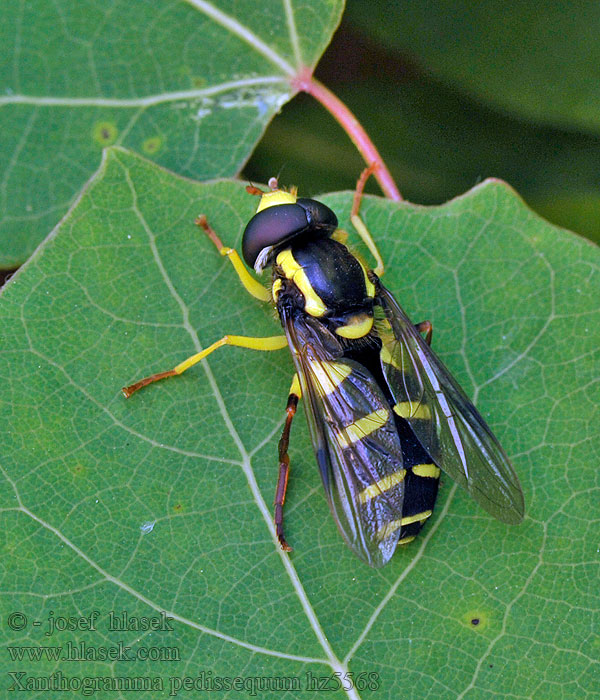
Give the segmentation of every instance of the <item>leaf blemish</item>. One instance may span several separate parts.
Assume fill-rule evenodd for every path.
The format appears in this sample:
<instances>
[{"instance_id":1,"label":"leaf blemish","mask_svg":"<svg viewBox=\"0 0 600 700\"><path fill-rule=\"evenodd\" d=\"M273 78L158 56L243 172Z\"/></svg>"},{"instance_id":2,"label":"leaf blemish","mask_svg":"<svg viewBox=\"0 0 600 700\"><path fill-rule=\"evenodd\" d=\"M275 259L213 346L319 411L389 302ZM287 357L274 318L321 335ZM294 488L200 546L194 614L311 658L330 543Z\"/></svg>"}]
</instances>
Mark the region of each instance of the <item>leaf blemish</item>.
<instances>
[{"instance_id":1,"label":"leaf blemish","mask_svg":"<svg viewBox=\"0 0 600 700\"><path fill-rule=\"evenodd\" d=\"M486 614L481 612L481 610L471 610L464 615L462 619L471 629L477 628L478 632L484 629L488 626L489 616Z\"/></svg>"},{"instance_id":2,"label":"leaf blemish","mask_svg":"<svg viewBox=\"0 0 600 700\"><path fill-rule=\"evenodd\" d=\"M92 131L93 139L103 147L109 146L115 143L119 132L115 123L111 122L97 122L94 126Z\"/></svg>"},{"instance_id":3,"label":"leaf blemish","mask_svg":"<svg viewBox=\"0 0 600 700\"><path fill-rule=\"evenodd\" d=\"M143 523L140 527L141 533L146 534L152 531L157 521L155 518L153 521L147 521Z\"/></svg>"},{"instance_id":4,"label":"leaf blemish","mask_svg":"<svg viewBox=\"0 0 600 700\"><path fill-rule=\"evenodd\" d=\"M288 95L283 95L279 92L274 92L268 89L250 89L246 88L226 93L220 96L204 97L197 105L193 118L198 121L209 115L214 111L220 109L228 110L253 108L257 111L257 115L261 117L271 112L277 112L288 99Z\"/></svg>"},{"instance_id":5,"label":"leaf blemish","mask_svg":"<svg viewBox=\"0 0 600 700\"><path fill-rule=\"evenodd\" d=\"M155 154L160 151L163 145L163 139L157 136L146 139L143 143L142 146L143 151L151 155Z\"/></svg>"}]
</instances>

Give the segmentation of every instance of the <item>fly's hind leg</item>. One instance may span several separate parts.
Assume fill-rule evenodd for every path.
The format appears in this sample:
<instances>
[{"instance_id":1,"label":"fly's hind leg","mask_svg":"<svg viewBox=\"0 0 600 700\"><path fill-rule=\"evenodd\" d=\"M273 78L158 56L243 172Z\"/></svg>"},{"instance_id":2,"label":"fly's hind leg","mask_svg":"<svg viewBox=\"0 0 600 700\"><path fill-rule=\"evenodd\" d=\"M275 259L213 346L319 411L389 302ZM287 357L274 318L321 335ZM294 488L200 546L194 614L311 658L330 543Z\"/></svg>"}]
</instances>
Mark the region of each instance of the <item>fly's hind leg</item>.
<instances>
[{"instance_id":1,"label":"fly's hind leg","mask_svg":"<svg viewBox=\"0 0 600 700\"><path fill-rule=\"evenodd\" d=\"M419 323L415 325L416 330L420 333L425 335L425 340L430 347L431 345L433 329L432 323L427 320Z\"/></svg>"},{"instance_id":2,"label":"fly's hind leg","mask_svg":"<svg viewBox=\"0 0 600 700\"><path fill-rule=\"evenodd\" d=\"M289 393L286 409L286 420L279 443L279 472L274 504L275 508L274 520L275 524L277 537L282 550L287 551L292 551L292 547L285 540L283 529L283 509L289 475L289 457L288 452L290 433L292 421L296 412L298 403L302 395L297 373L292 382Z\"/></svg>"},{"instance_id":3,"label":"fly's hind leg","mask_svg":"<svg viewBox=\"0 0 600 700\"><path fill-rule=\"evenodd\" d=\"M286 420L279 443L279 471L274 504L275 511L274 518L276 533L281 549L288 552L292 550L291 546L286 542L283 530L283 511L289 475L289 458L288 451L291 426L301 395L299 380L296 373L290 388L286 409ZM223 245L216 233L208 223L206 217L202 215L196 219L196 224L201 227L222 255L228 257L234 268L242 284L251 295L263 301L271 301L271 292L262 286L247 270L236 251ZM287 340L284 335L271 338L265 338L241 339L247 341L252 341L252 344L245 344L244 347L253 347L254 349L269 350L279 349L287 345ZM230 342L231 338L240 339L234 336L226 336L205 351L190 358L170 372L154 376L158 378L178 373L178 367L183 371L197 362L218 346L225 344L235 344ZM148 383L155 380L150 376ZM136 384L135 389L139 388Z\"/></svg>"}]
</instances>

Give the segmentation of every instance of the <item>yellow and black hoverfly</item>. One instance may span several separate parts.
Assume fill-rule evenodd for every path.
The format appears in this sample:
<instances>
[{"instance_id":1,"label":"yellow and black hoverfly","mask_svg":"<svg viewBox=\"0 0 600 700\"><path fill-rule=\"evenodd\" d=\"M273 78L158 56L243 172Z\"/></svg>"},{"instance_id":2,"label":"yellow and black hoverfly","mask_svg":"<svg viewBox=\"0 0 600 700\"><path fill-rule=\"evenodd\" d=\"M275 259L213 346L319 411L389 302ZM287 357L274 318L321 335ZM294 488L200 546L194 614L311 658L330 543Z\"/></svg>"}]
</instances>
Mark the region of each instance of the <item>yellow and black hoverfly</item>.
<instances>
[{"instance_id":1,"label":"yellow and black hoverfly","mask_svg":"<svg viewBox=\"0 0 600 700\"><path fill-rule=\"evenodd\" d=\"M246 188L262 197L256 213L246 226L241 243L245 263L260 274L267 265L272 265L272 286L267 290L248 272L235 250L224 246L203 215L196 220L223 255L229 258L244 287L256 298L275 304L285 334L264 339L227 335L203 351L192 356L173 369L146 378L122 390L126 397L158 379L178 375L224 344L262 350L290 349L296 370L288 398L286 420L279 446L279 475L275 500L275 530L282 549L290 550L283 533L283 508L289 471L288 445L291 425L299 399L303 396L312 442L327 498L336 522L348 546L367 564L377 568L387 563L398 545L411 542L433 512L441 469L461 485L484 509L504 523L519 523L525 515L522 489L506 454L473 404L430 348L432 327L428 321L414 326L388 290L379 281L384 268L374 242L357 214L367 169L359 181L351 221L377 260L375 270L369 270L344 244L335 213L325 205L279 188L274 178L268 191Z\"/></svg>"}]
</instances>

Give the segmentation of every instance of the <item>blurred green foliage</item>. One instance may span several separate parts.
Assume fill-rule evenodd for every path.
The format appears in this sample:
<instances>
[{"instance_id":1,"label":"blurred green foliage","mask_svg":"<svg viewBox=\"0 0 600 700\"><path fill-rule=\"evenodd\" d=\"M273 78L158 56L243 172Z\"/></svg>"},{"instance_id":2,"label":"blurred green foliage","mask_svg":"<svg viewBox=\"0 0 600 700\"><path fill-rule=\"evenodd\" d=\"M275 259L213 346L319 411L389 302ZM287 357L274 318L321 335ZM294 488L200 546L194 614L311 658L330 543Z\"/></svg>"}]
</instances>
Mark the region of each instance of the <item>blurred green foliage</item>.
<instances>
[{"instance_id":1,"label":"blurred green foliage","mask_svg":"<svg viewBox=\"0 0 600 700\"><path fill-rule=\"evenodd\" d=\"M599 242L600 237L600 4L550 2L534 3L452 2L411 0L392 4L378 0L349 0L342 23L318 67L316 76L344 100L367 130L393 174L404 197L419 204L441 203L465 191L484 178L497 176L511 184L540 215ZM282 182L298 184L308 194L352 187L363 164L352 143L320 105L300 94L275 118L243 173L250 179L261 181L280 171Z\"/></svg>"}]
</instances>

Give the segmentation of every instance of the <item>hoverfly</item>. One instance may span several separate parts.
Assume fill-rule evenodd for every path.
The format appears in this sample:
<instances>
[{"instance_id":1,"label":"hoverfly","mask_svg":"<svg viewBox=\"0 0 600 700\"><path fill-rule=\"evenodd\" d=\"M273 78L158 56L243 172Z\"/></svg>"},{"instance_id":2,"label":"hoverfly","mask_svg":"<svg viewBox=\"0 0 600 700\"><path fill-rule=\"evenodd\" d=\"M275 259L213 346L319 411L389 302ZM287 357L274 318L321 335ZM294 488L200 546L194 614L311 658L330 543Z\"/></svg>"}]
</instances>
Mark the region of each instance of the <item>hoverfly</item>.
<instances>
[{"instance_id":1,"label":"hoverfly","mask_svg":"<svg viewBox=\"0 0 600 700\"><path fill-rule=\"evenodd\" d=\"M224 344L262 350L290 349L296 371L288 397L285 423L279 446L279 474L275 499L275 530L282 549L290 551L283 532L283 508L289 471L288 447L291 425L299 399L303 397L312 442L329 505L343 538L354 553L373 568L388 563L397 546L411 542L433 512L441 469L459 483L485 510L504 523L520 523L525 512L521 487L508 457L477 410L430 347L432 329L429 321L414 326L391 294L379 281L384 267L375 244L357 213L364 183L372 169L366 170L359 181L351 221L378 262L371 271L344 245L335 212L314 199L298 198L295 190L284 191L273 178L267 193L250 186L247 191L261 196L257 212L245 227L242 242L243 259L259 274L271 264L272 280L268 291L248 272L236 251L223 245L203 215L196 220L222 254L228 257L246 290L258 299L275 304L285 334L264 339L228 335L171 370L150 376L122 390L126 397L143 386L166 377L178 375Z\"/></svg>"}]
</instances>

